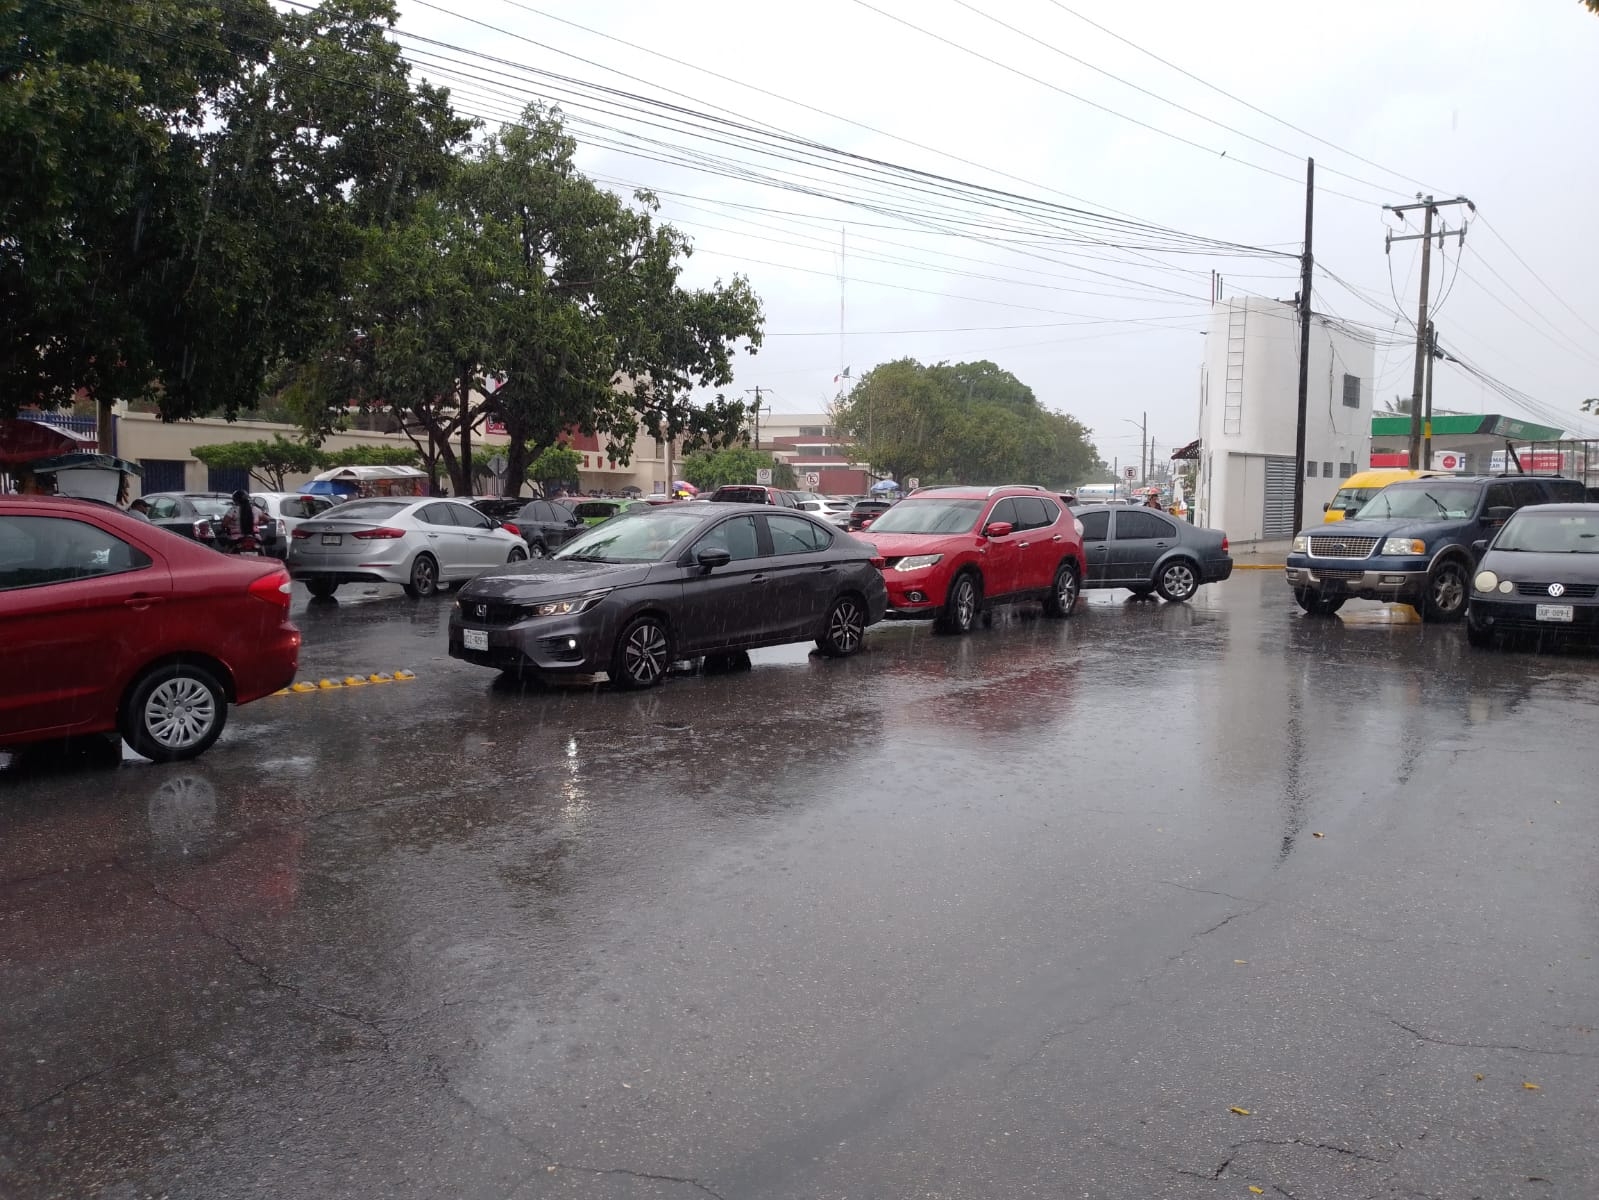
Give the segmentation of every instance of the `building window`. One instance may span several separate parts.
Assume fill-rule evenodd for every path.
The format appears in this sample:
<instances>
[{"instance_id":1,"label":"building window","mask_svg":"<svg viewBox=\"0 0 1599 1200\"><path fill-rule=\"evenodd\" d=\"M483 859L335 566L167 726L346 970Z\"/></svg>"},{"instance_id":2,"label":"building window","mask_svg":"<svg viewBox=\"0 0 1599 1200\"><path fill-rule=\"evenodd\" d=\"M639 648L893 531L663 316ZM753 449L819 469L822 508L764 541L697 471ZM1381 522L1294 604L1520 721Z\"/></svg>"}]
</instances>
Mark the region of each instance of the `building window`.
<instances>
[{"instance_id":1,"label":"building window","mask_svg":"<svg viewBox=\"0 0 1599 1200\"><path fill-rule=\"evenodd\" d=\"M1329 478L1333 478L1333 463L1329 461L1324 461L1322 465L1322 472L1324 477Z\"/></svg>"},{"instance_id":2,"label":"building window","mask_svg":"<svg viewBox=\"0 0 1599 1200\"><path fill-rule=\"evenodd\" d=\"M1361 402L1361 389L1359 377L1346 373L1343 376L1343 406L1359 409Z\"/></svg>"},{"instance_id":3,"label":"building window","mask_svg":"<svg viewBox=\"0 0 1599 1200\"><path fill-rule=\"evenodd\" d=\"M824 431L823 427L799 427L798 434L801 437L820 437L824 436Z\"/></svg>"},{"instance_id":4,"label":"building window","mask_svg":"<svg viewBox=\"0 0 1599 1200\"><path fill-rule=\"evenodd\" d=\"M1340 479L1346 479L1355 473L1355 463L1352 461L1340 464Z\"/></svg>"},{"instance_id":5,"label":"building window","mask_svg":"<svg viewBox=\"0 0 1599 1200\"><path fill-rule=\"evenodd\" d=\"M1313 478L1317 476L1317 463L1313 460L1307 460L1306 467L1306 477Z\"/></svg>"}]
</instances>

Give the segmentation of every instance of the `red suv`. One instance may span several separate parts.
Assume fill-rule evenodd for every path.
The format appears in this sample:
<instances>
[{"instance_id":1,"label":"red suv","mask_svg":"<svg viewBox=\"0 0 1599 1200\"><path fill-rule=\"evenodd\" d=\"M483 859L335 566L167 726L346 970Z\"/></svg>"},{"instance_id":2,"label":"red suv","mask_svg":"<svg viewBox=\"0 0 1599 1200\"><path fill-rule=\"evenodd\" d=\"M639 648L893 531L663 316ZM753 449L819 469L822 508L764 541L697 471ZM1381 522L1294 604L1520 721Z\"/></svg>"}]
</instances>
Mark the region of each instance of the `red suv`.
<instances>
[{"instance_id":1,"label":"red suv","mask_svg":"<svg viewBox=\"0 0 1599 1200\"><path fill-rule=\"evenodd\" d=\"M882 559L891 619L935 619L942 632L968 633L986 605L1042 600L1048 616L1069 617L1080 592L1085 569L1083 545L1075 519L1056 497L1028 484L987 488L958 486L925 488L893 505L858 536L873 543Z\"/></svg>"},{"instance_id":2,"label":"red suv","mask_svg":"<svg viewBox=\"0 0 1599 1200\"><path fill-rule=\"evenodd\" d=\"M137 753L159 762L193 758L211 746L225 727L228 703L242 704L270 694L293 682L301 636L288 619L291 579L275 558L225 555L98 502L52 497L0 497L0 747L118 730Z\"/></svg>"}]
</instances>

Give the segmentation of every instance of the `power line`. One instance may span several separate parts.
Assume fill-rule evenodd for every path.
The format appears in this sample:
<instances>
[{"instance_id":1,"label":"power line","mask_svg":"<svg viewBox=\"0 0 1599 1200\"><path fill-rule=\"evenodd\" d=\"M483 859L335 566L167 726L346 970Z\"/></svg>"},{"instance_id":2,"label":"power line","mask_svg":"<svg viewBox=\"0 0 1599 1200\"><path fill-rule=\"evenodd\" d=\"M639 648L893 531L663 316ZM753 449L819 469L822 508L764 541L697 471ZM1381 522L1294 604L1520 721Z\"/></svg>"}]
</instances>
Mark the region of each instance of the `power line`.
<instances>
[{"instance_id":1,"label":"power line","mask_svg":"<svg viewBox=\"0 0 1599 1200\"><path fill-rule=\"evenodd\" d=\"M1582 316L1581 312L1561 297L1522 257L1497 230L1487 218L1479 213L1478 218L1484 226L1505 248L1515 259L1548 293L1589 330L1599 336L1599 329Z\"/></svg>"}]
</instances>

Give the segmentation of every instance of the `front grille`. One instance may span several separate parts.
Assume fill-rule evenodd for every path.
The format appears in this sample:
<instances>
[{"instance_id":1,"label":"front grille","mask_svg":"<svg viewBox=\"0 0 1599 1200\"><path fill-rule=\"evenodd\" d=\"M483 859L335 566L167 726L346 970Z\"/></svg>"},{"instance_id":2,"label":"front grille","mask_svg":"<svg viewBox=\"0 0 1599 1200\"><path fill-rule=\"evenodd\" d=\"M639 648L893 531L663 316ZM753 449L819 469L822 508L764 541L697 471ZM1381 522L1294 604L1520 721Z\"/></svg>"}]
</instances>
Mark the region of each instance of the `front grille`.
<instances>
[{"instance_id":1,"label":"front grille","mask_svg":"<svg viewBox=\"0 0 1599 1200\"><path fill-rule=\"evenodd\" d=\"M1364 572L1360 570L1332 569L1316 568L1315 573L1318 578L1324 580L1349 581L1357 581L1363 578Z\"/></svg>"},{"instance_id":2,"label":"front grille","mask_svg":"<svg viewBox=\"0 0 1599 1200\"><path fill-rule=\"evenodd\" d=\"M528 613L522 606L506 603L462 601L461 608L463 619L475 625L504 626L514 624L526 618Z\"/></svg>"},{"instance_id":3,"label":"front grille","mask_svg":"<svg viewBox=\"0 0 1599 1200\"><path fill-rule=\"evenodd\" d=\"M1380 539L1368 536L1311 536L1310 541L1310 554L1315 557L1332 558L1365 558L1371 555L1377 546Z\"/></svg>"},{"instance_id":4,"label":"front grille","mask_svg":"<svg viewBox=\"0 0 1599 1200\"><path fill-rule=\"evenodd\" d=\"M1559 600L1574 599L1591 599L1599 594L1599 584L1564 584L1564 592L1558 597L1552 597ZM1548 583L1524 582L1517 584L1517 590L1520 595L1532 597L1550 598Z\"/></svg>"}]
</instances>

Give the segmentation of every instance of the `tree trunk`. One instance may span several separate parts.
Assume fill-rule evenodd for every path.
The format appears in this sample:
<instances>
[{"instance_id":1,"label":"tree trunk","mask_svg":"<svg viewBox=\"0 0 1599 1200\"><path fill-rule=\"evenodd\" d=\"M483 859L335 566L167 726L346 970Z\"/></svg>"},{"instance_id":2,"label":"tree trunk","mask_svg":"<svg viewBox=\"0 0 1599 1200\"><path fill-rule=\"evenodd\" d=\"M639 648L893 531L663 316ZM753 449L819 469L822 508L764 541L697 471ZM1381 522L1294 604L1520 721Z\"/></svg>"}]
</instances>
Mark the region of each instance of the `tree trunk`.
<instances>
[{"instance_id":1,"label":"tree trunk","mask_svg":"<svg viewBox=\"0 0 1599 1200\"><path fill-rule=\"evenodd\" d=\"M115 417L113 410L114 401L95 392L90 392L96 405L98 451L103 454L115 455L117 451L116 440Z\"/></svg>"},{"instance_id":2,"label":"tree trunk","mask_svg":"<svg viewBox=\"0 0 1599 1200\"><path fill-rule=\"evenodd\" d=\"M504 494L508 496L519 496L521 486L525 480L528 466L532 460L529 442L512 434L512 440L505 451L507 466L503 484ZM512 433L511 425L507 421L507 432Z\"/></svg>"},{"instance_id":3,"label":"tree trunk","mask_svg":"<svg viewBox=\"0 0 1599 1200\"><path fill-rule=\"evenodd\" d=\"M461 367L457 386L460 418L460 476L452 475L452 484L457 496L469 496L475 494L474 465L472 451L472 432L471 391L472 371L470 367Z\"/></svg>"}]
</instances>

